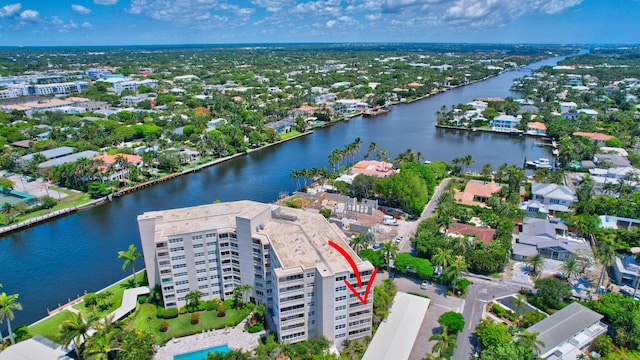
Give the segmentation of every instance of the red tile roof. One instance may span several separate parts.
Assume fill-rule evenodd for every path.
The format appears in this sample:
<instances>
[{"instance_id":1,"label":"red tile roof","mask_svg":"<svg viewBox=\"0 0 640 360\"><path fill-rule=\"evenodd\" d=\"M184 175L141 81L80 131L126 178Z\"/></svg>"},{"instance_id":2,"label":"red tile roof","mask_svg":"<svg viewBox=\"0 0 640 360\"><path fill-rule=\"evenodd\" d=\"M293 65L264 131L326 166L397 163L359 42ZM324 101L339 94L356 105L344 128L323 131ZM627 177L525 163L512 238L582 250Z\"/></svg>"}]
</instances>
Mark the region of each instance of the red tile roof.
<instances>
[{"instance_id":1,"label":"red tile roof","mask_svg":"<svg viewBox=\"0 0 640 360\"><path fill-rule=\"evenodd\" d=\"M490 228L482 227L478 227L470 225L458 223L453 223L448 230L448 234L456 234L469 236L470 235L474 236L488 246L495 237L496 230Z\"/></svg>"}]
</instances>

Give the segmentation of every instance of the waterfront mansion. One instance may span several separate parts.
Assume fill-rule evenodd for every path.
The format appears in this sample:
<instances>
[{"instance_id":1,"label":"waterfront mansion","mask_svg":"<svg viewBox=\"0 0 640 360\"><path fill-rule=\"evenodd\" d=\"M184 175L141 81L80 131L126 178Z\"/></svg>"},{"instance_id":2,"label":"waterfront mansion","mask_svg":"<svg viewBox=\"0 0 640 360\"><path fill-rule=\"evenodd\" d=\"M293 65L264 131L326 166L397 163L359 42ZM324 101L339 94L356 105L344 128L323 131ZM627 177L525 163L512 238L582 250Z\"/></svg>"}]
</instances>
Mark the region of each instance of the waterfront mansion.
<instances>
[{"instance_id":1,"label":"waterfront mansion","mask_svg":"<svg viewBox=\"0 0 640 360\"><path fill-rule=\"evenodd\" d=\"M178 209L146 212L138 217L139 231L150 285L161 285L165 307L181 307L185 305L185 294L198 289L206 300L216 298L227 299L232 297L234 287L245 284L251 285L251 299L267 306L268 327L276 332L280 340L295 342L323 335L339 347L344 339L351 340L371 335L373 292L369 294L365 305L346 287L345 278L363 295L375 268L367 261L361 260L348 244L348 240L336 225L329 223L322 215L306 211L250 201L239 201ZM361 275L362 287L358 288L355 274L346 258L328 244L330 240L344 249L353 259Z\"/></svg>"}]
</instances>

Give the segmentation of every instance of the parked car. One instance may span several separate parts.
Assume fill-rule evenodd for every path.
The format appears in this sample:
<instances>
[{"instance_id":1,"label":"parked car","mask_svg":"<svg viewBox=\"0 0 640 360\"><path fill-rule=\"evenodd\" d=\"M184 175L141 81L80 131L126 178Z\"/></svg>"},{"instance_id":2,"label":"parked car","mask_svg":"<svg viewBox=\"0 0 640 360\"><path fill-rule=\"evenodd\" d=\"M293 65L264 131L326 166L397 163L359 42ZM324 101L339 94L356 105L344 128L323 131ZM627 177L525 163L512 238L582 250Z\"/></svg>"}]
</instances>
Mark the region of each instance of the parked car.
<instances>
[{"instance_id":1,"label":"parked car","mask_svg":"<svg viewBox=\"0 0 640 360\"><path fill-rule=\"evenodd\" d=\"M426 290L428 287L429 282L426 280L425 280L421 283L420 287L422 290Z\"/></svg>"}]
</instances>

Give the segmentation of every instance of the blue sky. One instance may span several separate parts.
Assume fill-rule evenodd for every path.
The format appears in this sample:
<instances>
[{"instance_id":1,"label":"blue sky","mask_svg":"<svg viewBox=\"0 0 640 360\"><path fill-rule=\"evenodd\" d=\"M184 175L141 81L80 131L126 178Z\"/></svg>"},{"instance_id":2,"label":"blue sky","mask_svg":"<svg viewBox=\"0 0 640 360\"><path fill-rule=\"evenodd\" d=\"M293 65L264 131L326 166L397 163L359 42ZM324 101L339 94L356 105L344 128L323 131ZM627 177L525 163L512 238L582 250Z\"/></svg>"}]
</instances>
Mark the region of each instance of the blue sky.
<instances>
[{"instance_id":1,"label":"blue sky","mask_svg":"<svg viewBox=\"0 0 640 360\"><path fill-rule=\"evenodd\" d=\"M0 46L112 45L226 43L323 42L446 42L523 43L640 43L640 29L636 21L640 16L640 0L310 0L33 0L18 2L0 2Z\"/></svg>"}]
</instances>

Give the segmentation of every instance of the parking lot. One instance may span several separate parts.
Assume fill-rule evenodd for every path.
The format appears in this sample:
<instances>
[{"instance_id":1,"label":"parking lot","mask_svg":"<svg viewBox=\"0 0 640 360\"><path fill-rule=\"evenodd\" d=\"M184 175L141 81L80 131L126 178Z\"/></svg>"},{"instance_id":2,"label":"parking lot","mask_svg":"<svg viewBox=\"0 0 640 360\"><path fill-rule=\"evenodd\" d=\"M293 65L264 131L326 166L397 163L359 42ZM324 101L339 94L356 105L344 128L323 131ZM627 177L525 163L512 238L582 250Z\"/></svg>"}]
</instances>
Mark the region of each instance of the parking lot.
<instances>
[{"instance_id":1,"label":"parking lot","mask_svg":"<svg viewBox=\"0 0 640 360\"><path fill-rule=\"evenodd\" d=\"M401 292L413 292L423 294L429 297L431 301L410 356L409 360L419 360L424 358L427 353L430 353L435 342L427 340L434 334L440 332L440 326L437 321L440 315L448 311L462 312L462 307L465 305L462 299L452 296L446 295L446 288L442 285L430 283L426 290L421 288L422 280L399 277L394 277L394 283ZM383 279L388 278L388 273L385 271L380 273L376 276L375 285L379 285Z\"/></svg>"},{"instance_id":2,"label":"parking lot","mask_svg":"<svg viewBox=\"0 0 640 360\"><path fill-rule=\"evenodd\" d=\"M22 192L30 194L36 197L50 196L55 199L59 200L66 197L66 194L50 188L51 182L41 178L37 179L28 179L19 174L13 174L6 176L7 172L2 172L1 176L14 182L13 189Z\"/></svg>"}]
</instances>

